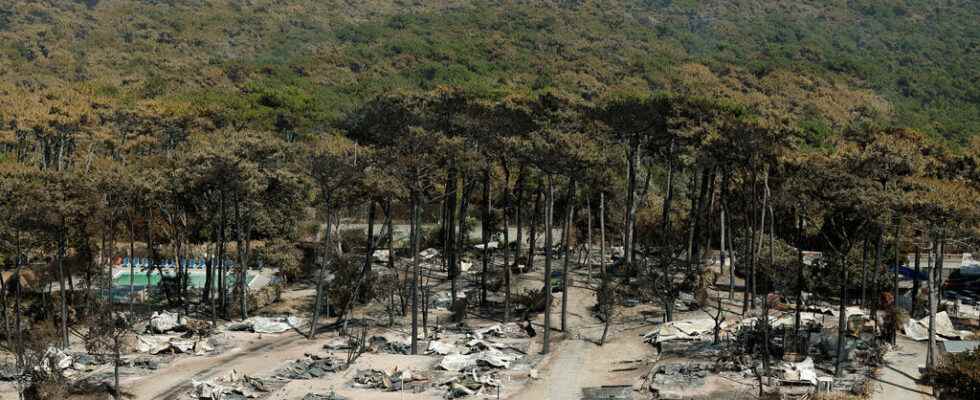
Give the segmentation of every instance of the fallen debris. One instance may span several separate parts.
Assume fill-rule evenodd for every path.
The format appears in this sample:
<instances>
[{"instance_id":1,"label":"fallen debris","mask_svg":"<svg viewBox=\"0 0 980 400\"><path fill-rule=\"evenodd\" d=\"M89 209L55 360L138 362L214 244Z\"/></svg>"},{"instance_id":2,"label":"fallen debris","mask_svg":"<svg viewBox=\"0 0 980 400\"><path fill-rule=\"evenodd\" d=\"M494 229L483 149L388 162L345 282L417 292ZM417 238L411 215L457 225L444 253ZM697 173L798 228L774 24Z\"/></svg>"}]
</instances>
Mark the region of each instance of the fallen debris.
<instances>
[{"instance_id":1,"label":"fallen debris","mask_svg":"<svg viewBox=\"0 0 980 400\"><path fill-rule=\"evenodd\" d=\"M386 391L397 391L407 389L408 383L429 381L427 378L407 370L398 370L397 368L391 372L376 369L358 370L353 380L356 387L378 389Z\"/></svg>"},{"instance_id":2,"label":"fallen debris","mask_svg":"<svg viewBox=\"0 0 980 400\"><path fill-rule=\"evenodd\" d=\"M97 359L93 356L88 354L82 354L75 355L72 364L72 368L79 371L89 371L93 370L100 364Z\"/></svg>"},{"instance_id":3,"label":"fallen debris","mask_svg":"<svg viewBox=\"0 0 980 400\"><path fill-rule=\"evenodd\" d=\"M162 334L176 329L180 326L178 323L178 314L166 311L154 312L150 319L147 329L150 333Z\"/></svg>"},{"instance_id":4,"label":"fallen debris","mask_svg":"<svg viewBox=\"0 0 980 400\"><path fill-rule=\"evenodd\" d=\"M486 249L496 249L499 247L499 243L496 241L489 241L487 244ZM481 244L476 244L475 246L474 244L474 249L479 250L484 250L485 245Z\"/></svg>"},{"instance_id":5,"label":"fallen debris","mask_svg":"<svg viewBox=\"0 0 980 400\"><path fill-rule=\"evenodd\" d=\"M957 331L954 327L947 313L945 311L935 314L935 327L936 341L953 340L959 340L969 336L969 331ZM916 341L923 341L928 340L928 335L929 317L927 316L919 320L908 319L903 327L905 335Z\"/></svg>"},{"instance_id":6,"label":"fallen debris","mask_svg":"<svg viewBox=\"0 0 980 400\"><path fill-rule=\"evenodd\" d=\"M282 333L290 330L297 329L303 324L303 320L299 318L291 316L287 317L264 317L256 316L241 322L227 325L225 330L234 331L248 331L256 333Z\"/></svg>"},{"instance_id":7,"label":"fallen debris","mask_svg":"<svg viewBox=\"0 0 980 400\"><path fill-rule=\"evenodd\" d=\"M241 399L250 398L259 398L261 393L269 392L266 382L232 370L229 374L212 380L204 381L192 381L194 388L192 395L192 399L209 400L226 400L230 398L237 398Z\"/></svg>"},{"instance_id":8,"label":"fallen debris","mask_svg":"<svg viewBox=\"0 0 980 400\"><path fill-rule=\"evenodd\" d=\"M373 352L379 352L391 354L397 354L406 355L410 353L411 345L408 339L392 338L384 336L372 336L368 341L369 349Z\"/></svg>"},{"instance_id":9,"label":"fallen debris","mask_svg":"<svg viewBox=\"0 0 980 400\"><path fill-rule=\"evenodd\" d=\"M459 351L455 345L451 343L442 342L433 340L434 341L430 341L428 347L426 351L429 354L447 355L453 353L458 353Z\"/></svg>"},{"instance_id":10,"label":"fallen debris","mask_svg":"<svg viewBox=\"0 0 980 400\"><path fill-rule=\"evenodd\" d=\"M347 400L347 398L336 394L337 393L332 393L325 395L313 393L307 393L301 400Z\"/></svg>"},{"instance_id":11,"label":"fallen debris","mask_svg":"<svg viewBox=\"0 0 980 400\"><path fill-rule=\"evenodd\" d=\"M153 335L140 335L137 339L137 351L141 353L147 353L155 355L168 352L172 354L183 353L201 355L209 353L213 351L215 347L210 344L208 339L199 339L195 340L176 337Z\"/></svg>"},{"instance_id":12,"label":"fallen debris","mask_svg":"<svg viewBox=\"0 0 980 400\"><path fill-rule=\"evenodd\" d=\"M63 350L53 347L49 347L44 355L44 359L49 361L42 366L46 369L51 368L61 371L71 368L73 361L72 356Z\"/></svg>"},{"instance_id":13,"label":"fallen debris","mask_svg":"<svg viewBox=\"0 0 980 400\"><path fill-rule=\"evenodd\" d=\"M457 372L462 371L469 371L475 369L476 367L509 368L511 362L519 358L518 356L505 353L495 349L491 349L482 352L467 354L450 354L444 357L439 366L444 370Z\"/></svg>"},{"instance_id":14,"label":"fallen debris","mask_svg":"<svg viewBox=\"0 0 980 400\"><path fill-rule=\"evenodd\" d=\"M347 350L351 348L352 340L348 338L340 337L335 337L327 341L328 342L323 345L323 349L330 350Z\"/></svg>"},{"instance_id":15,"label":"fallen debris","mask_svg":"<svg viewBox=\"0 0 980 400\"><path fill-rule=\"evenodd\" d=\"M529 337L526 331L521 325L513 322L503 324L496 324L483 328L474 330L471 334L478 339L483 339L487 337L525 338Z\"/></svg>"},{"instance_id":16,"label":"fallen debris","mask_svg":"<svg viewBox=\"0 0 980 400\"><path fill-rule=\"evenodd\" d=\"M432 258L437 256L439 253L439 251L433 248L429 248L420 252L419 255L422 260L428 260Z\"/></svg>"},{"instance_id":17,"label":"fallen debris","mask_svg":"<svg viewBox=\"0 0 980 400\"><path fill-rule=\"evenodd\" d=\"M674 321L665 323L661 325L656 329L643 335L645 341L654 344L674 340L708 340L713 337L713 332L715 324L713 320L709 319L696 319L692 320Z\"/></svg>"},{"instance_id":18,"label":"fallen debris","mask_svg":"<svg viewBox=\"0 0 980 400\"><path fill-rule=\"evenodd\" d=\"M304 380L321 377L330 372L335 372L344 368L343 363L332 357L322 357L310 354L306 354L304 359L296 360L290 363L285 367L275 372L277 378L292 380Z\"/></svg>"},{"instance_id":19,"label":"fallen debris","mask_svg":"<svg viewBox=\"0 0 980 400\"><path fill-rule=\"evenodd\" d=\"M808 357L799 363L794 363L788 362L783 364L783 381L788 383L817 385L817 375L814 363L812 358Z\"/></svg>"},{"instance_id":20,"label":"fallen debris","mask_svg":"<svg viewBox=\"0 0 980 400\"><path fill-rule=\"evenodd\" d=\"M484 388L497 387L500 385L500 381L491 373L481 375L477 375L476 371L470 371L470 373L454 376L440 383L440 386L446 386L448 390L446 394L448 398L459 398L479 394Z\"/></svg>"},{"instance_id":21,"label":"fallen debris","mask_svg":"<svg viewBox=\"0 0 980 400\"><path fill-rule=\"evenodd\" d=\"M388 262L389 260L390 254L388 250L376 250L372 253L372 257L373 261L380 262Z\"/></svg>"},{"instance_id":22,"label":"fallen debris","mask_svg":"<svg viewBox=\"0 0 980 400\"><path fill-rule=\"evenodd\" d=\"M588 400L632 400L632 386L628 385L612 385L610 386L588 387L582 389L583 395L583 399Z\"/></svg>"}]
</instances>

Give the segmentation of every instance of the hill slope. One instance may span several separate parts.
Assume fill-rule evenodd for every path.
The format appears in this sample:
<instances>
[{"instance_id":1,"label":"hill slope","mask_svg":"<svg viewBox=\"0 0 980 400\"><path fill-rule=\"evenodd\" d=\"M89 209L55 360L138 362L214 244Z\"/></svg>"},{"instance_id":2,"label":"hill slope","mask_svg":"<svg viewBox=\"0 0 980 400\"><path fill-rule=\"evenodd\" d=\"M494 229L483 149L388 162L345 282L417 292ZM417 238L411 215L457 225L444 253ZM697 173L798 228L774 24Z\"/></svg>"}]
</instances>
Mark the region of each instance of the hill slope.
<instances>
[{"instance_id":1,"label":"hill slope","mask_svg":"<svg viewBox=\"0 0 980 400\"><path fill-rule=\"evenodd\" d=\"M0 117L23 125L57 98L63 103L93 98L94 108L149 109L164 113L206 115L218 125L239 121L280 130L311 131L335 120L364 98L383 92L455 84L490 94L556 87L591 99L611 90L646 87L723 93L759 105L775 99L817 135L858 117L885 118L960 142L980 129L980 3L969 0L741 0L563 1L559 4L538 1L282 0L49 0L0 4L0 105Z\"/></svg>"}]
</instances>

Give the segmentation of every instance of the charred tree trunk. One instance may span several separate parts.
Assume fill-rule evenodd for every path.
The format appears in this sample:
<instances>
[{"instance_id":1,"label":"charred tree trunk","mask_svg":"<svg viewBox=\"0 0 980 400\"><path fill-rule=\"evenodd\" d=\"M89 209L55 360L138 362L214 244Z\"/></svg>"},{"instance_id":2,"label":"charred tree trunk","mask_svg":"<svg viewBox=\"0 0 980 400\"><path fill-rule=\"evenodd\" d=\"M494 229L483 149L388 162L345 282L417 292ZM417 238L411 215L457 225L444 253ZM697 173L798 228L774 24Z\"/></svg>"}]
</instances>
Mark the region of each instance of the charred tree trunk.
<instances>
[{"instance_id":1,"label":"charred tree trunk","mask_svg":"<svg viewBox=\"0 0 980 400\"><path fill-rule=\"evenodd\" d=\"M451 303L455 303L457 296L457 283L456 279L457 271L457 256L455 244L456 242L455 236L456 232L455 224L457 193L457 170L454 162L450 161L447 173L446 192L447 190L445 216L445 231L444 235L445 241L444 246L446 255L447 273L450 280L451 288L450 292L451 298ZM460 218L466 218L461 215Z\"/></svg>"},{"instance_id":2,"label":"charred tree trunk","mask_svg":"<svg viewBox=\"0 0 980 400\"><path fill-rule=\"evenodd\" d=\"M896 323L891 324L889 335L890 340L893 345L895 345L897 341L897 316L899 295L899 269L901 265L901 233L902 219L901 214L896 214L896 225L894 233L894 244L895 252L894 265L893 286L892 284L894 306L891 312L893 314L889 317Z\"/></svg>"},{"instance_id":3,"label":"charred tree trunk","mask_svg":"<svg viewBox=\"0 0 980 400\"><path fill-rule=\"evenodd\" d=\"M918 294L920 290L920 282L919 275L921 270L920 267L920 249L917 243L914 246L914 270L911 297L911 304L910 317L914 318L917 316L918 304Z\"/></svg>"},{"instance_id":4,"label":"charred tree trunk","mask_svg":"<svg viewBox=\"0 0 980 400\"><path fill-rule=\"evenodd\" d=\"M411 195L411 251L413 258L412 282L410 286L411 307L412 311L411 336L411 354L418 354L418 297L418 286L420 275L419 234L419 195L413 187Z\"/></svg>"},{"instance_id":5,"label":"charred tree trunk","mask_svg":"<svg viewBox=\"0 0 980 400\"><path fill-rule=\"evenodd\" d=\"M846 337L847 321L846 314L847 292L847 277L846 254L840 254L840 259L842 278L839 309L838 336L836 352L835 371L835 376L840 377L842 370L842 363L845 355Z\"/></svg>"},{"instance_id":6,"label":"charred tree trunk","mask_svg":"<svg viewBox=\"0 0 980 400\"><path fill-rule=\"evenodd\" d=\"M134 291L135 259L135 231L133 211L128 212L129 253L130 266L129 273L129 291L128 304L130 319L134 314Z\"/></svg>"},{"instance_id":7,"label":"charred tree trunk","mask_svg":"<svg viewBox=\"0 0 980 400\"><path fill-rule=\"evenodd\" d=\"M803 305L803 301L804 277L803 279L804 267L803 249L804 233L805 209L802 205L799 209L797 219L797 264L796 295L796 311L794 321L794 334L798 337L801 326L801 313Z\"/></svg>"},{"instance_id":8,"label":"charred tree trunk","mask_svg":"<svg viewBox=\"0 0 980 400\"><path fill-rule=\"evenodd\" d=\"M458 225L458 231L456 243L454 243L455 248L454 252L455 256L455 262L453 280L453 285L457 285L457 282L461 273L461 266L462 260L461 256L464 251L466 243L469 237L466 222L469 204L469 198L475 186L473 181L469 183L465 174L461 177L464 184L460 201L460 209L457 221ZM452 301L455 303L455 299Z\"/></svg>"},{"instance_id":9,"label":"charred tree trunk","mask_svg":"<svg viewBox=\"0 0 980 400\"><path fill-rule=\"evenodd\" d=\"M373 200L369 200L368 211L368 216L367 220L368 224L367 231L367 245L365 258L362 273L362 278L363 283L359 295L360 300L364 302L368 301L367 297L368 289L371 284L371 268L375 242L374 239L374 229L376 213L375 201Z\"/></svg>"},{"instance_id":10,"label":"charred tree trunk","mask_svg":"<svg viewBox=\"0 0 980 400\"><path fill-rule=\"evenodd\" d=\"M219 239L217 253L217 258L218 284L221 313L224 318L229 318L229 305L227 299L227 294L226 279L227 275L225 259L225 243L226 239L225 232L227 218L226 211L225 193L223 189L220 191L219 220Z\"/></svg>"},{"instance_id":11,"label":"charred tree trunk","mask_svg":"<svg viewBox=\"0 0 980 400\"><path fill-rule=\"evenodd\" d=\"M936 286L936 271L941 268L942 264L940 249L941 240L934 240L930 254L934 251L936 252L935 265L932 262L932 257L930 257L928 277L928 314L929 318L928 329L928 344L926 366L927 369L935 368L937 355L936 357L935 316L937 311Z\"/></svg>"},{"instance_id":12,"label":"charred tree trunk","mask_svg":"<svg viewBox=\"0 0 980 400\"><path fill-rule=\"evenodd\" d=\"M868 267L867 258L868 260L869 247L870 247L867 235L865 235L863 242L862 258L861 279L861 307L864 308L868 306L867 297L867 271Z\"/></svg>"},{"instance_id":13,"label":"charred tree trunk","mask_svg":"<svg viewBox=\"0 0 980 400\"><path fill-rule=\"evenodd\" d=\"M508 246L510 245L509 226L509 217L508 213L512 205L510 188L509 187L509 173L505 180L504 185L505 191L504 199L505 203L501 213L503 221L503 246L501 246L504 258L504 284L505 288L504 299L504 313L503 322L506 323L510 322L511 290L511 283L510 250Z\"/></svg>"},{"instance_id":14,"label":"charred tree trunk","mask_svg":"<svg viewBox=\"0 0 980 400\"><path fill-rule=\"evenodd\" d=\"M326 268L331 259L331 251L332 247L331 238L332 213L330 212L329 199L328 194L325 193L325 207L326 227L323 239L323 243L322 260L318 261L315 247L314 250L314 263L319 262L319 266L317 276L315 283L316 287L314 304L310 324L310 330L307 337L312 340L316 336L321 309L323 308L323 302L325 289L324 285L327 278Z\"/></svg>"},{"instance_id":15,"label":"charred tree trunk","mask_svg":"<svg viewBox=\"0 0 980 400\"><path fill-rule=\"evenodd\" d=\"M248 319L247 294L247 250L246 235L244 231L241 209L241 200L236 192L234 202L235 202L234 209L236 224L235 223L236 244L238 256L239 268L239 275L237 281L239 289L240 309L240 315L242 320Z\"/></svg>"},{"instance_id":16,"label":"charred tree trunk","mask_svg":"<svg viewBox=\"0 0 980 400\"><path fill-rule=\"evenodd\" d=\"M564 223L565 227L565 236L563 239L565 251L563 262L562 279L562 303L560 323L562 332L566 332L568 292L569 288L568 285L569 261L571 254L569 245L571 237L571 229L574 212L574 200L576 183L574 179L569 182L568 192L566 198L566 206L567 212Z\"/></svg>"},{"instance_id":17,"label":"charred tree trunk","mask_svg":"<svg viewBox=\"0 0 980 400\"><path fill-rule=\"evenodd\" d=\"M483 246L482 255L481 292L480 304L484 306L487 304L487 276L489 272L488 266L490 259L489 239L491 234L490 220L491 206L490 180L491 178L489 165L484 171L482 197L483 195L481 233L481 237Z\"/></svg>"},{"instance_id":18,"label":"charred tree trunk","mask_svg":"<svg viewBox=\"0 0 980 400\"><path fill-rule=\"evenodd\" d=\"M723 273L725 271L726 257L726 226L727 204L728 178L728 174L723 172L721 180L721 187L719 195L719 207L720 205L719 218L719 271ZM734 270L730 271L728 296L730 301L734 301Z\"/></svg>"},{"instance_id":19,"label":"charred tree trunk","mask_svg":"<svg viewBox=\"0 0 980 400\"><path fill-rule=\"evenodd\" d=\"M873 296L871 310L871 318L877 331L878 325L877 312L880 307L880 295L878 278L881 265L881 261L883 242L883 233L884 229L879 225L876 234L877 235L875 251L874 262L872 269L871 295Z\"/></svg>"},{"instance_id":20,"label":"charred tree trunk","mask_svg":"<svg viewBox=\"0 0 980 400\"><path fill-rule=\"evenodd\" d=\"M553 245L552 234L552 223L554 199L554 179L550 174L547 178L547 191L546 210L544 218L545 242L545 258L544 287L545 293L543 346L542 351L543 354L548 354L550 347L551 313L552 295L551 275L552 267L552 249Z\"/></svg>"},{"instance_id":21,"label":"charred tree trunk","mask_svg":"<svg viewBox=\"0 0 980 400\"><path fill-rule=\"evenodd\" d=\"M537 236L537 226L543 213L542 208L542 189L539 187L536 191L530 229L529 236L529 246L527 260L527 266L524 271L531 271L534 267L534 261Z\"/></svg>"},{"instance_id":22,"label":"charred tree trunk","mask_svg":"<svg viewBox=\"0 0 980 400\"><path fill-rule=\"evenodd\" d=\"M585 255L584 259L587 265L588 283L590 286L593 282L593 278L591 257L592 235L593 226L592 221L592 212L590 194L586 192L586 220L587 228L586 232Z\"/></svg>"},{"instance_id":23,"label":"charred tree trunk","mask_svg":"<svg viewBox=\"0 0 980 400\"><path fill-rule=\"evenodd\" d=\"M636 218L637 204L637 170L639 166L639 157L640 147L639 134L633 134L630 138L627 156L628 160L627 171L627 209L625 214L624 235L623 246L624 244L624 262L632 266L634 259L634 227Z\"/></svg>"},{"instance_id":24,"label":"charred tree trunk","mask_svg":"<svg viewBox=\"0 0 980 400\"><path fill-rule=\"evenodd\" d=\"M672 137L667 157L667 179L665 191L665 198L662 213L662 236L663 244L666 245L668 241L671 230L670 214L673 198L673 183L675 174L673 156L675 142Z\"/></svg>"},{"instance_id":25,"label":"charred tree trunk","mask_svg":"<svg viewBox=\"0 0 980 400\"><path fill-rule=\"evenodd\" d=\"M61 307L61 320L60 331L61 347L66 350L69 345L68 318L68 312L67 299L68 293L66 289L65 280L72 277L66 276L66 272L64 266L64 261L66 250L66 235L67 225L65 219L62 217L58 239L57 262Z\"/></svg>"},{"instance_id":26,"label":"charred tree trunk","mask_svg":"<svg viewBox=\"0 0 980 400\"><path fill-rule=\"evenodd\" d=\"M516 186L516 204L515 211L516 239L514 254L514 263L518 265L521 261L521 249L523 245L523 231L524 219L522 218L524 215L525 183L525 167L523 164L519 171Z\"/></svg>"}]
</instances>

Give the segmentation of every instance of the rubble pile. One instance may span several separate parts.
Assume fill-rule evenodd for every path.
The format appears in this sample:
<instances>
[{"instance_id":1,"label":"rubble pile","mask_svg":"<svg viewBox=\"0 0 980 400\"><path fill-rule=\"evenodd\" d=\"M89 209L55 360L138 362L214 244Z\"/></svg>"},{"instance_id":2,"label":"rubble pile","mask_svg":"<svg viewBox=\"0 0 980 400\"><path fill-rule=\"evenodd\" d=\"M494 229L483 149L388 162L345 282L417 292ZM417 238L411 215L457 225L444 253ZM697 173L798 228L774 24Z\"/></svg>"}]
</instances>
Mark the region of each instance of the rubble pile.
<instances>
[{"instance_id":1,"label":"rubble pile","mask_svg":"<svg viewBox=\"0 0 980 400\"><path fill-rule=\"evenodd\" d=\"M161 312L153 312L146 330L151 333L163 334L177 329L179 327L177 314L165 311Z\"/></svg>"},{"instance_id":2,"label":"rubble pile","mask_svg":"<svg viewBox=\"0 0 980 400\"><path fill-rule=\"evenodd\" d=\"M956 330L946 311L936 313L934 318L935 322L936 341L955 340L961 340L971 337L972 333L968 331L960 331ZM916 341L923 341L928 340L928 335L929 317L927 316L919 320L910 319L904 324L903 328L905 335Z\"/></svg>"},{"instance_id":3,"label":"rubble pile","mask_svg":"<svg viewBox=\"0 0 980 400\"><path fill-rule=\"evenodd\" d=\"M400 370L396 369L390 372L376 369L358 370L353 380L355 387L364 388L379 389L385 391L391 391L412 390L428 382L428 378L408 370Z\"/></svg>"},{"instance_id":4,"label":"rubble pile","mask_svg":"<svg viewBox=\"0 0 980 400\"><path fill-rule=\"evenodd\" d=\"M315 393L307 393L301 400L347 400L347 398L333 393L328 394L324 395Z\"/></svg>"},{"instance_id":5,"label":"rubble pile","mask_svg":"<svg viewBox=\"0 0 980 400\"><path fill-rule=\"evenodd\" d=\"M666 390L682 389L704 385L705 379L714 368L714 364L693 362L687 363L679 363L665 363L657 365L651 370L650 381L650 388L652 392L657 393Z\"/></svg>"},{"instance_id":6,"label":"rubble pile","mask_svg":"<svg viewBox=\"0 0 980 400\"><path fill-rule=\"evenodd\" d=\"M472 370L467 374L453 376L446 380L440 383L440 386L447 386L447 398L459 398L479 394L485 389L495 388L499 386L500 382L493 373L489 374L477 375L476 370Z\"/></svg>"},{"instance_id":7,"label":"rubble pile","mask_svg":"<svg viewBox=\"0 0 980 400\"><path fill-rule=\"evenodd\" d=\"M515 368L515 362L526 356L528 333L517 323L507 324L498 324L478 329L466 330L464 334L431 341L427 349L428 353L443 356L438 365L439 368L450 373L449 377L438 385L446 387L448 397L457 398L477 394L485 389L499 386L498 372Z\"/></svg>"},{"instance_id":8,"label":"rubble pile","mask_svg":"<svg viewBox=\"0 0 980 400\"><path fill-rule=\"evenodd\" d=\"M67 376L70 376L80 372L88 372L93 370L104 363L101 360L87 353L71 353L64 350L53 347L49 347L45 352L43 358L47 361L38 367L46 371L56 370ZM4 367L2 375L16 376L16 368L10 367ZM1 381L6 378L0 378Z\"/></svg>"},{"instance_id":9,"label":"rubble pile","mask_svg":"<svg viewBox=\"0 0 980 400\"><path fill-rule=\"evenodd\" d=\"M232 370L229 374L215 379L204 381L199 381L193 380L192 383L194 388L190 395L190 399L202 400L235 400L255 398L261 397L263 393L271 392L271 389L265 381Z\"/></svg>"},{"instance_id":10,"label":"rubble pile","mask_svg":"<svg viewBox=\"0 0 980 400\"><path fill-rule=\"evenodd\" d=\"M181 337L177 337L157 335L141 335L137 337L136 350L141 353L148 353L153 355L162 354L174 354L181 353L199 355L207 354L214 351L214 346L210 343L209 339L204 338L192 339L186 339Z\"/></svg>"},{"instance_id":11,"label":"rubble pile","mask_svg":"<svg viewBox=\"0 0 980 400\"><path fill-rule=\"evenodd\" d=\"M654 344L675 340L698 341L709 340L713 338L713 334L715 323L712 319L697 319L693 320L673 321L662 324L654 330L643 335L644 341Z\"/></svg>"},{"instance_id":12,"label":"rubble pile","mask_svg":"<svg viewBox=\"0 0 980 400\"><path fill-rule=\"evenodd\" d=\"M276 371L275 376L280 379L295 380L304 380L322 377L330 372L335 372L344 368L344 366L342 362L332 357L322 357L311 354L305 354L305 358L291 362L287 366Z\"/></svg>"},{"instance_id":13,"label":"rubble pile","mask_svg":"<svg viewBox=\"0 0 980 400\"><path fill-rule=\"evenodd\" d=\"M376 353L379 352L385 353L406 355L410 353L411 345L407 338L397 338L377 335L379 336L372 336L368 341L369 350Z\"/></svg>"},{"instance_id":14,"label":"rubble pile","mask_svg":"<svg viewBox=\"0 0 980 400\"><path fill-rule=\"evenodd\" d=\"M290 330L299 329L303 324L303 320L299 318L291 316L285 317L266 317L256 316L241 322L230 324L225 329L229 331L242 331L258 333L282 333Z\"/></svg>"}]
</instances>

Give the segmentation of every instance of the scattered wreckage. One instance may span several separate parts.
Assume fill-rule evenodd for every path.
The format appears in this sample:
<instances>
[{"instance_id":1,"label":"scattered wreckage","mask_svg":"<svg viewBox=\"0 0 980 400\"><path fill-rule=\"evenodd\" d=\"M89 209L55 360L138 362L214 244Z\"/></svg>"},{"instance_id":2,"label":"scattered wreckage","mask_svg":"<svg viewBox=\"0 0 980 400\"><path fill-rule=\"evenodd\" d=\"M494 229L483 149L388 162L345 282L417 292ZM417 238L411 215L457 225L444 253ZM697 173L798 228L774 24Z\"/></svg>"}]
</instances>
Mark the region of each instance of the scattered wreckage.
<instances>
[{"instance_id":1,"label":"scattered wreckage","mask_svg":"<svg viewBox=\"0 0 980 400\"><path fill-rule=\"evenodd\" d=\"M390 372L377 369L358 370L353 379L354 387L362 388L379 389L385 391L391 391L414 390L417 388L424 388L424 384L428 382L428 378L418 373L407 370L399 370L396 368Z\"/></svg>"}]
</instances>

